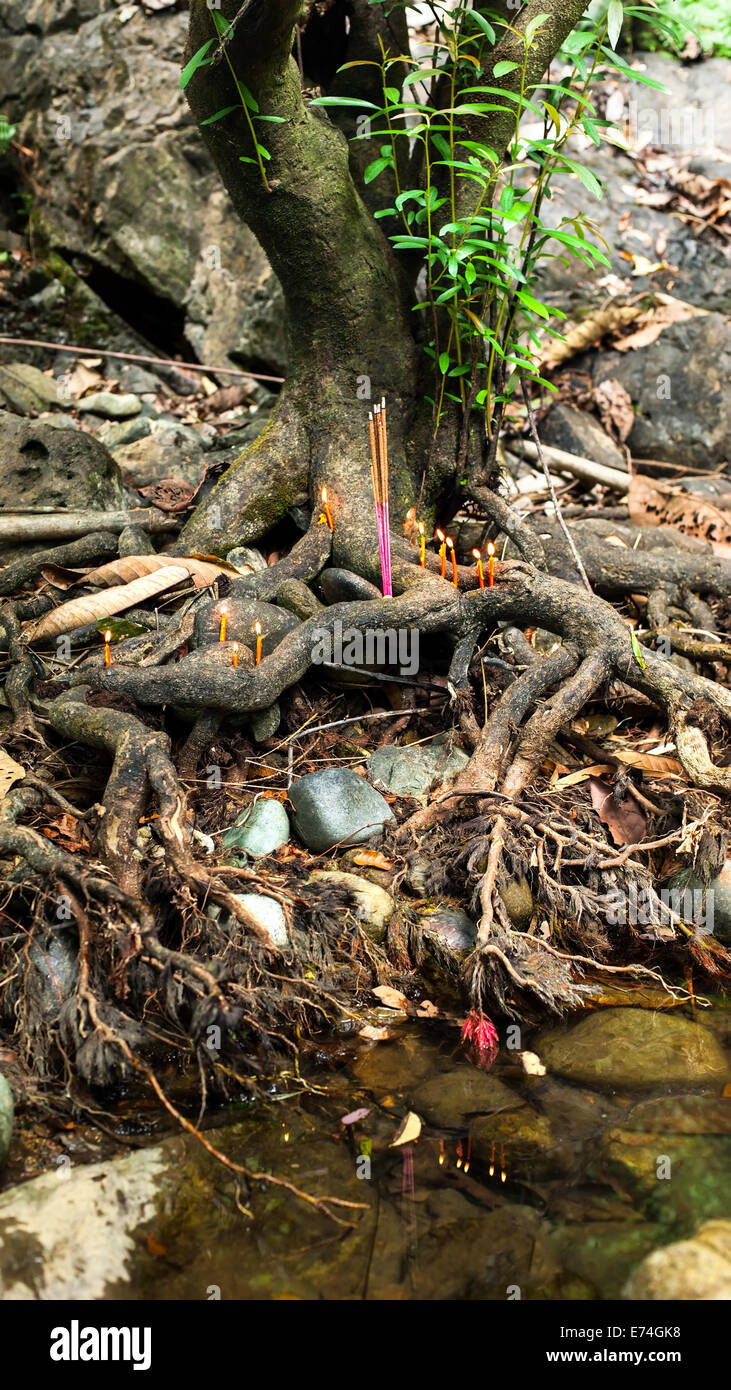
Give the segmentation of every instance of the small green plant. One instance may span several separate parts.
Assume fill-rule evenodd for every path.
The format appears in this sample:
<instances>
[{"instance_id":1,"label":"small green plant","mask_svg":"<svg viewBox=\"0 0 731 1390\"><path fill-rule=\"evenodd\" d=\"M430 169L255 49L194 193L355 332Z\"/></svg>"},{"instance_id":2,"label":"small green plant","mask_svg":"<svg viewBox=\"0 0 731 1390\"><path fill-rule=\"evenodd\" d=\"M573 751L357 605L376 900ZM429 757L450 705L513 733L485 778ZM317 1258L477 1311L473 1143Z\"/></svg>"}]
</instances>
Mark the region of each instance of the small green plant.
<instances>
[{"instance_id":1,"label":"small green plant","mask_svg":"<svg viewBox=\"0 0 731 1390\"><path fill-rule=\"evenodd\" d=\"M0 114L0 155L6 153L17 132L17 126L9 121L3 114Z\"/></svg>"},{"instance_id":2,"label":"small green plant","mask_svg":"<svg viewBox=\"0 0 731 1390\"><path fill-rule=\"evenodd\" d=\"M541 302L537 279L542 260L556 256L609 266L599 232L586 212L549 226L541 217L556 174L567 171L579 179L592 197L602 198L602 187L591 169L567 153L569 137L580 131L596 145L617 135L598 114L589 96L592 83L608 69L658 88L615 51L623 23L623 5L614 0L597 19L584 22L568 39L561 54L571 70L561 81L528 81L529 56L549 15L539 13L522 32L505 21L459 4L455 7L438 0L431 7L436 23L432 60L427 66L382 47L380 68L383 97L382 106L351 97L323 96L311 104L327 107L356 107L369 117L370 129L353 138L384 137L378 157L364 170L365 183L373 183L389 171L396 198L374 214L377 218L398 217L401 225L389 235L396 252L417 254L424 260L426 298L415 306L432 327L427 347L435 368L434 415L437 428L449 401L467 414L475 405L484 411L487 434L493 440L505 408L524 377L554 389L538 375L530 348L539 346L538 328L560 337L548 320L565 316ZM488 117L509 111L514 130L505 161L499 161L493 149L470 132L474 117ZM491 64L492 49L505 32L518 37L519 59ZM398 146L405 141L410 149L408 168L422 171L415 186L402 187L399 173L406 165ZM393 85L392 73L411 68L400 86ZM464 199L465 185L472 188L472 198Z\"/></svg>"}]
</instances>

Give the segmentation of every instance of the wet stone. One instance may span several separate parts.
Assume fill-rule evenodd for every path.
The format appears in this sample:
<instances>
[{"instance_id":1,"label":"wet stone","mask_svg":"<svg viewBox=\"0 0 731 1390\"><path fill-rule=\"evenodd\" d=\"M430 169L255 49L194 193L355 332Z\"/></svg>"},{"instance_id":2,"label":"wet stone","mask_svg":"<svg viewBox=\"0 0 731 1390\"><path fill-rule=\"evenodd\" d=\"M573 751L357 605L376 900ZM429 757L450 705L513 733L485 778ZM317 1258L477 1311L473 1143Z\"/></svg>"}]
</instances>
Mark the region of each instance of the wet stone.
<instances>
[{"instance_id":1,"label":"wet stone","mask_svg":"<svg viewBox=\"0 0 731 1390\"><path fill-rule=\"evenodd\" d=\"M320 576L320 589L326 604L379 599L383 596L378 588L360 576L344 569L330 568L323 571Z\"/></svg>"},{"instance_id":2,"label":"wet stone","mask_svg":"<svg viewBox=\"0 0 731 1390\"><path fill-rule=\"evenodd\" d=\"M352 894L355 901L355 913L364 932L375 942L380 943L385 938L389 921L395 909L394 900L385 889L358 875L337 871L319 870L312 874L311 878L346 889Z\"/></svg>"},{"instance_id":3,"label":"wet stone","mask_svg":"<svg viewBox=\"0 0 731 1390\"><path fill-rule=\"evenodd\" d=\"M474 947L477 935L477 926L464 910L445 907L440 907L435 910L420 914L420 923L444 945L451 950L460 952L470 950Z\"/></svg>"},{"instance_id":4,"label":"wet stone","mask_svg":"<svg viewBox=\"0 0 731 1390\"><path fill-rule=\"evenodd\" d=\"M728 1074L728 1061L711 1034L702 1026L687 1019L633 1008L603 1010L584 1019L565 1030L554 1030L540 1035L533 1045L550 1073L602 1089L625 1091L674 1084L686 1089L722 1084Z\"/></svg>"},{"instance_id":5,"label":"wet stone","mask_svg":"<svg viewBox=\"0 0 731 1390\"><path fill-rule=\"evenodd\" d=\"M367 763L368 774L376 787L399 796L424 797L434 787L448 781L464 768L469 760L467 754L459 747L450 747L450 735L442 735L425 745L383 745L372 754Z\"/></svg>"},{"instance_id":6,"label":"wet stone","mask_svg":"<svg viewBox=\"0 0 731 1390\"><path fill-rule=\"evenodd\" d=\"M9 1085L5 1077L0 1072L0 1167L4 1162L9 1149L13 1125L14 1107L13 1096Z\"/></svg>"},{"instance_id":7,"label":"wet stone","mask_svg":"<svg viewBox=\"0 0 731 1390\"><path fill-rule=\"evenodd\" d=\"M238 816L234 825L221 836L221 845L224 850L236 849L240 853L257 859L272 854L289 840L290 830L289 818L283 805L273 797L258 800Z\"/></svg>"},{"instance_id":8,"label":"wet stone","mask_svg":"<svg viewBox=\"0 0 731 1390\"><path fill-rule=\"evenodd\" d=\"M142 407L140 399L132 393L117 393L102 391L93 393L81 399L77 404L77 409L83 413L91 412L111 420L123 420L140 414Z\"/></svg>"},{"instance_id":9,"label":"wet stone","mask_svg":"<svg viewBox=\"0 0 731 1390\"><path fill-rule=\"evenodd\" d=\"M295 809L295 831L309 849L319 853L338 845L352 845L365 843L381 834L384 826L395 819L387 802L366 780L350 769L331 768L309 774L293 782L290 792L290 799Z\"/></svg>"},{"instance_id":10,"label":"wet stone","mask_svg":"<svg viewBox=\"0 0 731 1390\"><path fill-rule=\"evenodd\" d=\"M201 607L196 614L193 639L195 647L204 647L219 641L222 608L225 608L227 621L226 636L227 641L237 641L252 647L256 646L255 622L260 621L262 632L262 656L269 655L284 637L299 626L298 620L284 610L273 605L246 598L238 598L232 593L224 599L214 601Z\"/></svg>"}]
</instances>

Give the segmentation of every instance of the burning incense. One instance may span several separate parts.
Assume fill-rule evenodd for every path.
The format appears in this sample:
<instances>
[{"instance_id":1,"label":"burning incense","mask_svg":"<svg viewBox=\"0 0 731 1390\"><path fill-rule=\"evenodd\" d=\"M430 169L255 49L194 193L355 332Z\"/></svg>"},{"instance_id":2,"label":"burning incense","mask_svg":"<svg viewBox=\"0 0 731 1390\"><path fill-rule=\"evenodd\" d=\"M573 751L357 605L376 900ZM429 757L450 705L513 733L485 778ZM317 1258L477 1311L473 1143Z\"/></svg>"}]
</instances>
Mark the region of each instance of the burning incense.
<instances>
[{"instance_id":1,"label":"burning incense","mask_svg":"<svg viewBox=\"0 0 731 1390\"><path fill-rule=\"evenodd\" d=\"M222 607L220 611L220 618L219 641L223 643L226 639L227 611L225 607Z\"/></svg>"},{"instance_id":2,"label":"burning incense","mask_svg":"<svg viewBox=\"0 0 731 1390\"><path fill-rule=\"evenodd\" d=\"M255 664L260 665L262 653L262 629L260 621L257 620L254 625L257 638L256 643L256 649Z\"/></svg>"},{"instance_id":3,"label":"burning incense","mask_svg":"<svg viewBox=\"0 0 731 1390\"><path fill-rule=\"evenodd\" d=\"M392 596L392 585L388 485L388 459L385 397L380 404L374 405L373 412L369 412L369 434L371 450L371 473L377 521L379 550L382 578L382 589L384 596Z\"/></svg>"},{"instance_id":4,"label":"burning incense","mask_svg":"<svg viewBox=\"0 0 731 1390\"><path fill-rule=\"evenodd\" d=\"M111 666L111 653L110 649L111 633L111 629L104 632L104 662L105 666Z\"/></svg>"},{"instance_id":5,"label":"burning incense","mask_svg":"<svg viewBox=\"0 0 731 1390\"><path fill-rule=\"evenodd\" d=\"M452 574L452 583L456 588L458 585L458 574L456 556L452 539L448 537L446 539L446 544L449 549L451 558Z\"/></svg>"},{"instance_id":6,"label":"burning incense","mask_svg":"<svg viewBox=\"0 0 731 1390\"><path fill-rule=\"evenodd\" d=\"M479 586L481 589L485 587L484 572L482 563L481 552L477 549L473 549L472 553L476 560L477 564L478 577L479 581Z\"/></svg>"},{"instance_id":7,"label":"burning incense","mask_svg":"<svg viewBox=\"0 0 731 1390\"><path fill-rule=\"evenodd\" d=\"M488 587L493 587L494 583L494 563L495 547L493 543L489 542L487 547L488 551Z\"/></svg>"},{"instance_id":8,"label":"burning incense","mask_svg":"<svg viewBox=\"0 0 731 1390\"><path fill-rule=\"evenodd\" d=\"M420 560L419 562L421 567L425 567L425 532L423 523L419 522L418 525L420 553Z\"/></svg>"},{"instance_id":9,"label":"burning incense","mask_svg":"<svg viewBox=\"0 0 731 1390\"><path fill-rule=\"evenodd\" d=\"M322 487L322 501L325 518L331 532L334 530L334 526L332 516L328 504L326 487Z\"/></svg>"},{"instance_id":10,"label":"burning incense","mask_svg":"<svg viewBox=\"0 0 731 1390\"><path fill-rule=\"evenodd\" d=\"M443 580L446 576L446 539L445 535L441 530L437 530L436 535L440 542L439 552L439 556L441 563L441 577Z\"/></svg>"}]
</instances>

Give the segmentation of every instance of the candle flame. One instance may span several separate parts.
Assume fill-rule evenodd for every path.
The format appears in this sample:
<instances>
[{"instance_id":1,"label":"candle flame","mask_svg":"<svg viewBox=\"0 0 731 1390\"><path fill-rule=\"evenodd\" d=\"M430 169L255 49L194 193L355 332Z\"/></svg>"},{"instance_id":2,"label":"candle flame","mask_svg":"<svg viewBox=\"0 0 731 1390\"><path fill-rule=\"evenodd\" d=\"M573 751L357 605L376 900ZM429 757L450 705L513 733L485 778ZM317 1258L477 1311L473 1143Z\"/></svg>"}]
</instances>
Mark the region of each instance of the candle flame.
<instances>
[{"instance_id":1,"label":"candle flame","mask_svg":"<svg viewBox=\"0 0 731 1390\"><path fill-rule=\"evenodd\" d=\"M495 548L494 544L490 541L487 546L488 554L493 556L495 553Z\"/></svg>"},{"instance_id":2,"label":"candle flame","mask_svg":"<svg viewBox=\"0 0 731 1390\"><path fill-rule=\"evenodd\" d=\"M254 625L257 636L261 635L262 629L261 622L257 620Z\"/></svg>"},{"instance_id":3,"label":"candle flame","mask_svg":"<svg viewBox=\"0 0 731 1390\"><path fill-rule=\"evenodd\" d=\"M453 549L453 542L452 538L448 537L446 537L446 545L451 549Z\"/></svg>"},{"instance_id":4,"label":"candle flame","mask_svg":"<svg viewBox=\"0 0 731 1390\"><path fill-rule=\"evenodd\" d=\"M471 553L475 557L478 561L481 557L481 552L477 549L473 549Z\"/></svg>"},{"instance_id":5,"label":"candle flame","mask_svg":"<svg viewBox=\"0 0 731 1390\"><path fill-rule=\"evenodd\" d=\"M445 540L445 535L441 530L437 529L436 531L436 535L442 544Z\"/></svg>"},{"instance_id":6,"label":"candle flame","mask_svg":"<svg viewBox=\"0 0 731 1390\"><path fill-rule=\"evenodd\" d=\"M104 636L105 642L109 643L112 635L111 630L106 630Z\"/></svg>"},{"instance_id":7,"label":"candle flame","mask_svg":"<svg viewBox=\"0 0 731 1390\"><path fill-rule=\"evenodd\" d=\"M417 524L418 526L419 533L423 535L424 533L424 527L423 523L419 521Z\"/></svg>"},{"instance_id":8,"label":"candle flame","mask_svg":"<svg viewBox=\"0 0 731 1390\"><path fill-rule=\"evenodd\" d=\"M325 505L327 505L327 490L325 486L323 486L321 494L322 500Z\"/></svg>"}]
</instances>

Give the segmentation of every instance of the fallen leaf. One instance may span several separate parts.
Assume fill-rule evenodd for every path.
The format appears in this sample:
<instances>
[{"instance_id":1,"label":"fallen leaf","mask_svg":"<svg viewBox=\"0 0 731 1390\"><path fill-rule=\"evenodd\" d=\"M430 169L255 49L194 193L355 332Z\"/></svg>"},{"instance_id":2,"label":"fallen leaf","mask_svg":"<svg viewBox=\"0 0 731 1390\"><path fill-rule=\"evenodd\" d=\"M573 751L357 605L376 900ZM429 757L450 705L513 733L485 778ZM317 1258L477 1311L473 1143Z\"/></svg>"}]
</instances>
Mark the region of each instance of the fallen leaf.
<instances>
[{"instance_id":1,"label":"fallen leaf","mask_svg":"<svg viewBox=\"0 0 731 1390\"><path fill-rule=\"evenodd\" d=\"M68 632L88 624L96 624L98 620L137 605L156 595L189 579L188 569L171 564L128 584L104 590L99 593L80 597L60 606L25 628L23 634L26 641L33 642Z\"/></svg>"},{"instance_id":2,"label":"fallen leaf","mask_svg":"<svg viewBox=\"0 0 731 1390\"><path fill-rule=\"evenodd\" d=\"M431 1000L423 1000L418 1005L416 1011L418 1017L423 1017L432 1018L440 1016L440 1010Z\"/></svg>"},{"instance_id":3,"label":"fallen leaf","mask_svg":"<svg viewBox=\"0 0 731 1390\"><path fill-rule=\"evenodd\" d=\"M619 803L614 798L611 786L605 781L593 777L590 781L590 792L593 805L603 823L607 828L613 843L617 846L640 843L646 836L646 817L635 799L628 792Z\"/></svg>"},{"instance_id":4,"label":"fallen leaf","mask_svg":"<svg viewBox=\"0 0 731 1390\"><path fill-rule=\"evenodd\" d=\"M156 1240L152 1235L146 1234L146 1246L148 1254L158 1257L167 1256L167 1248Z\"/></svg>"},{"instance_id":5,"label":"fallen leaf","mask_svg":"<svg viewBox=\"0 0 731 1390\"><path fill-rule=\"evenodd\" d=\"M392 1029L384 1027L376 1027L372 1025L366 1024L358 1031L358 1036L370 1041L385 1041L390 1040L399 1035Z\"/></svg>"},{"instance_id":6,"label":"fallen leaf","mask_svg":"<svg viewBox=\"0 0 731 1390\"><path fill-rule=\"evenodd\" d=\"M415 1112L410 1111L403 1120L389 1146L390 1147L400 1146L415 1142L418 1138L422 1129L422 1122L419 1116Z\"/></svg>"},{"instance_id":7,"label":"fallen leaf","mask_svg":"<svg viewBox=\"0 0 731 1390\"><path fill-rule=\"evenodd\" d=\"M631 522L636 526L650 526L671 525L688 535L707 541L715 546L731 547L731 516L704 498L666 482L633 473L629 483L628 504Z\"/></svg>"},{"instance_id":8,"label":"fallen leaf","mask_svg":"<svg viewBox=\"0 0 731 1390\"><path fill-rule=\"evenodd\" d=\"M353 856L352 861L355 865L369 867L379 869L386 871L391 871L394 867L394 863L379 851L375 850L362 850L357 852Z\"/></svg>"},{"instance_id":9,"label":"fallen leaf","mask_svg":"<svg viewBox=\"0 0 731 1390\"><path fill-rule=\"evenodd\" d=\"M171 556L149 555L127 556L108 563L83 575L83 581L94 586L105 586L120 582L127 583L170 565ZM224 569L221 565L193 557L182 557L174 556L174 564L188 570L197 587L207 587L230 570Z\"/></svg>"},{"instance_id":10,"label":"fallen leaf","mask_svg":"<svg viewBox=\"0 0 731 1390\"><path fill-rule=\"evenodd\" d=\"M600 383L594 390L593 395L604 428L622 444L626 441L634 425L635 417L631 396L622 383L613 378L608 378Z\"/></svg>"},{"instance_id":11,"label":"fallen leaf","mask_svg":"<svg viewBox=\"0 0 731 1390\"><path fill-rule=\"evenodd\" d=\"M385 1007L400 1010L408 1009L408 1001L406 997L403 993L396 989L386 985L382 985L374 988L372 992L382 1003Z\"/></svg>"},{"instance_id":12,"label":"fallen leaf","mask_svg":"<svg viewBox=\"0 0 731 1390\"><path fill-rule=\"evenodd\" d=\"M536 1075L541 1076L546 1074L546 1068L539 1058L535 1053L529 1051L519 1052L518 1055L524 1070L529 1075Z\"/></svg>"},{"instance_id":13,"label":"fallen leaf","mask_svg":"<svg viewBox=\"0 0 731 1390\"><path fill-rule=\"evenodd\" d=\"M15 782L25 777L25 769L4 751L0 748L0 800L2 800Z\"/></svg>"},{"instance_id":14,"label":"fallen leaf","mask_svg":"<svg viewBox=\"0 0 731 1390\"><path fill-rule=\"evenodd\" d=\"M189 506L199 490L203 480L195 487L181 479L171 478L164 478L146 488L139 488L140 495L146 498L149 503L162 511L173 512L184 510Z\"/></svg>"},{"instance_id":15,"label":"fallen leaf","mask_svg":"<svg viewBox=\"0 0 731 1390\"><path fill-rule=\"evenodd\" d=\"M350 1125L356 1123L365 1118L371 1113L370 1108L366 1107L362 1107L349 1113L341 1118L340 1123L344 1125Z\"/></svg>"},{"instance_id":16,"label":"fallen leaf","mask_svg":"<svg viewBox=\"0 0 731 1390\"><path fill-rule=\"evenodd\" d=\"M655 755L650 755L626 749L613 749L614 756L621 762L660 777L681 774L682 766L678 760L670 757Z\"/></svg>"},{"instance_id":17,"label":"fallen leaf","mask_svg":"<svg viewBox=\"0 0 731 1390\"><path fill-rule=\"evenodd\" d=\"M552 790L562 790L568 787L582 783L597 774L603 774L611 771L611 765L607 764L594 764L569 773L565 776L559 778L552 786Z\"/></svg>"}]
</instances>

